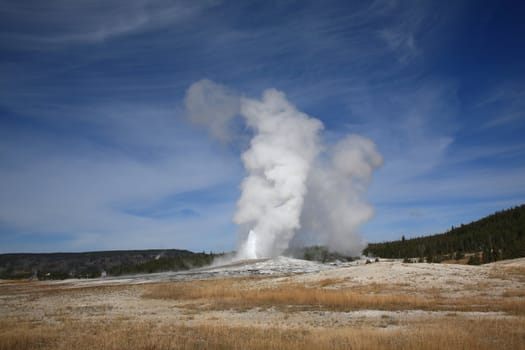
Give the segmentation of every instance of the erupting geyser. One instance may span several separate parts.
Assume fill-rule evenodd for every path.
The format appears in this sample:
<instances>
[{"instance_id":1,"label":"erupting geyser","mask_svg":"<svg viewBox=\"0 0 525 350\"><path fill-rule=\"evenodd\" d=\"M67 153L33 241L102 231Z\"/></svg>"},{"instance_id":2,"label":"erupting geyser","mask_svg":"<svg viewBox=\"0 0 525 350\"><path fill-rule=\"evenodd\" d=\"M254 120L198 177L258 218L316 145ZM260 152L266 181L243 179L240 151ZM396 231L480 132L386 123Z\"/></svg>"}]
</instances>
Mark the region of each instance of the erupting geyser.
<instances>
[{"instance_id":1,"label":"erupting geyser","mask_svg":"<svg viewBox=\"0 0 525 350\"><path fill-rule=\"evenodd\" d=\"M288 243L300 227L300 217L306 191L306 181L312 163L319 150L317 134L322 127L321 122L298 111L286 100L283 94L275 90L265 90L262 101L242 99L241 113L246 119L246 123L254 132L249 148L241 156L248 174L242 184L242 191L234 221L242 227L248 227L257 233L256 255L260 257L268 257L278 255L288 247Z\"/></svg>"},{"instance_id":2,"label":"erupting geyser","mask_svg":"<svg viewBox=\"0 0 525 350\"><path fill-rule=\"evenodd\" d=\"M288 101L283 93L273 89L265 90L261 101L238 97L226 88L207 80L202 80L193 84L188 90L185 103L192 121L208 126L211 134L221 140L231 139L230 121L240 114L253 133L249 148L241 155L247 174L242 183L242 193L238 201L234 221L239 225L241 238L238 254L240 258L256 258L277 256L287 249L293 238L306 238L311 244L323 244L343 253L358 255L364 246L364 240L357 234L358 227L372 216L373 210L364 200L364 191L374 169L382 164L382 158L371 140L357 135L341 136L338 143L330 145L321 145L319 134L323 128L322 122L299 111Z\"/></svg>"},{"instance_id":3,"label":"erupting geyser","mask_svg":"<svg viewBox=\"0 0 525 350\"><path fill-rule=\"evenodd\" d=\"M257 259L257 238L255 232L252 230L250 230L247 238L244 244L239 251L240 256L238 257L245 259Z\"/></svg>"}]
</instances>

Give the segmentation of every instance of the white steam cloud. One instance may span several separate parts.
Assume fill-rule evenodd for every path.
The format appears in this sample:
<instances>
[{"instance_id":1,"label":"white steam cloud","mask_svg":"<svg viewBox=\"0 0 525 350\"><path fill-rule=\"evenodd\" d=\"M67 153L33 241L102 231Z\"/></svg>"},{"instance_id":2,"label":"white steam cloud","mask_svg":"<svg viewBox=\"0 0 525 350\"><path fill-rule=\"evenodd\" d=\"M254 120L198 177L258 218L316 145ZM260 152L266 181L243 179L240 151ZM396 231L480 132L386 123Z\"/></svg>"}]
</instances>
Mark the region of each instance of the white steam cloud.
<instances>
[{"instance_id":1,"label":"white steam cloud","mask_svg":"<svg viewBox=\"0 0 525 350\"><path fill-rule=\"evenodd\" d=\"M358 233L359 226L371 218L373 211L363 197L373 170L382 164L382 158L371 140L357 135L346 136L334 145L326 147L321 144L319 135L323 127L322 122L299 111L288 101L283 93L273 89L266 89L261 100L238 97L225 87L207 80L203 80L193 84L187 91L185 102L190 119L197 124L205 125L213 136L222 141L227 141L233 138L230 126L232 118L241 115L253 133L249 148L241 155L247 174L242 183L242 192L238 202L234 220L240 227L240 244L238 252L238 258L272 257L282 254L293 241L305 244L323 244L342 253L359 255L365 243Z\"/></svg>"},{"instance_id":2,"label":"white steam cloud","mask_svg":"<svg viewBox=\"0 0 525 350\"><path fill-rule=\"evenodd\" d=\"M211 135L223 142L229 141L234 138L230 127L231 121L238 113L240 109L240 99L231 91L225 87L208 80L202 80L191 85L187 92L185 100L185 106L189 114L190 119L193 123L207 127Z\"/></svg>"},{"instance_id":3,"label":"white steam cloud","mask_svg":"<svg viewBox=\"0 0 525 350\"><path fill-rule=\"evenodd\" d=\"M382 157L377 151L374 143L369 139L356 135L348 135L325 152L324 158L318 160L309 175L308 190L301 218L302 229L298 234L298 239L302 238L308 242L325 245L334 250L354 256L360 254L366 243L358 232L359 226L370 219L373 214L373 208L366 203L364 195L373 170L382 164Z\"/></svg>"},{"instance_id":4,"label":"white steam cloud","mask_svg":"<svg viewBox=\"0 0 525 350\"><path fill-rule=\"evenodd\" d=\"M319 150L318 133L322 128L321 122L298 111L288 102L283 94L270 88L264 92L262 101L242 99L241 113L246 119L246 123L254 132L249 149L243 153L242 158L248 174L242 184L242 193L238 203L238 209L233 220L238 224L251 229L256 238L255 257L266 257L281 253L288 248L288 244L300 226L300 218L307 189L307 178L312 164ZM252 249L241 249L241 253L253 253Z\"/></svg>"}]
</instances>

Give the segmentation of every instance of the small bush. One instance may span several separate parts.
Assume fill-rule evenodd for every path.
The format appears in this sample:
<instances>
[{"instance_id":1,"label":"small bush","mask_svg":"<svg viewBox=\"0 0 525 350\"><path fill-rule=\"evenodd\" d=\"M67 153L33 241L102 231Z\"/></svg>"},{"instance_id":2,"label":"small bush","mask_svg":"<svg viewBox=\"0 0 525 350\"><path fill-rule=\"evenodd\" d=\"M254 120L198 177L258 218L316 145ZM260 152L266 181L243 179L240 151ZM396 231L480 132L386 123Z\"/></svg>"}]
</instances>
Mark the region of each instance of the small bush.
<instances>
[{"instance_id":1,"label":"small bush","mask_svg":"<svg viewBox=\"0 0 525 350\"><path fill-rule=\"evenodd\" d=\"M480 255L475 254L475 255L470 256L467 263L469 265L479 265L481 264L481 260L479 256Z\"/></svg>"}]
</instances>

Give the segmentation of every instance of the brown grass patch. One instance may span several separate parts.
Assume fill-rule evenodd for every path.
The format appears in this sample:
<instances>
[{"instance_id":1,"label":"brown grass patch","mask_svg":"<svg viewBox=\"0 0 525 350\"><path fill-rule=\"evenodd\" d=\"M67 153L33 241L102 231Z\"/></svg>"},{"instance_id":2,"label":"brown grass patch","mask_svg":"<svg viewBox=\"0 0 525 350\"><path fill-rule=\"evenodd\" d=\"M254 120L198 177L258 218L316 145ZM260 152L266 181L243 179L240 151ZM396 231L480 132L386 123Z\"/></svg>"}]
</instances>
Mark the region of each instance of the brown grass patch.
<instances>
[{"instance_id":1,"label":"brown grass patch","mask_svg":"<svg viewBox=\"0 0 525 350\"><path fill-rule=\"evenodd\" d=\"M331 311L347 311L359 309L373 309L398 310L410 308L431 309L433 300L412 295L404 295L386 294L380 295L359 293L348 289L336 289L310 288L303 285L293 284L282 285L278 288L248 289L243 285L227 280L182 282L159 284L146 287L146 292L143 296L148 298L177 300L186 303L185 306L205 305L209 309L227 309L231 308L242 309L277 307L283 307L287 309L291 306L301 310L308 309L323 309Z\"/></svg>"},{"instance_id":2,"label":"brown grass patch","mask_svg":"<svg viewBox=\"0 0 525 350\"><path fill-rule=\"evenodd\" d=\"M515 290L510 290L506 291L501 295L504 297L516 297L521 298L525 297L525 290L523 289L513 289Z\"/></svg>"},{"instance_id":3,"label":"brown grass patch","mask_svg":"<svg viewBox=\"0 0 525 350\"><path fill-rule=\"evenodd\" d=\"M238 279L225 279L184 282L164 283L146 286L143 297L147 298L177 300L182 307L213 310L267 308L274 307L287 311L310 310L347 311L369 309L394 311L417 309L431 311L455 311L504 312L516 315L525 315L525 298L500 298L488 296L447 297L441 290L434 288L422 290L417 294L402 292L403 287L373 284L356 288L328 288L310 287L300 284L284 284L276 288L268 288L254 289L245 281Z\"/></svg>"},{"instance_id":4,"label":"brown grass patch","mask_svg":"<svg viewBox=\"0 0 525 350\"><path fill-rule=\"evenodd\" d=\"M112 292L132 288L131 286L113 285L99 285L77 286L63 282L33 281L26 282L21 282L10 284L0 285L0 295L8 295L12 296L24 294L30 294L33 298L68 294L79 295L89 295L93 293L93 291L102 292Z\"/></svg>"},{"instance_id":5,"label":"brown grass patch","mask_svg":"<svg viewBox=\"0 0 525 350\"><path fill-rule=\"evenodd\" d=\"M338 285L343 283L349 280L350 279L340 278L326 278L320 280L314 284L312 285L320 287L326 287Z\"/></svg>"},{"instance_id":6,"label":"brown grass patch","mask_svg":"<svg viewBox=\"0 0 525 350\"><path fill-rule=\"evenodd\" d=\"M489 278L497 278L506 280L510 280L522 283L525 283L525 266L494 266L489 272Z\"/></svg>"},{"instance_id":7,"label":"brown grass patch","mask_svg":"<svg viewBox=\"0 0 525 350\"><path fill-rule=\"evenodd\" d=\"M360 327L332 329L292 329L278 328L232 327L222 323L204 324L193 327L172 324L136 321L132 322L117 321L105 322L67 322L57 325L35 325L28 323L15 324L3 322L0 326L0 350L43 349L71 349L80 350L97 349L106 350L129 349L149 350L164 349L320 349L404 349L408 350L455 349L476 349L480 350L497 348L514 349L525 349L524 335L525 321L521 319L469 320L458 318L445 318L438 320L426 320L413 324L409 328L388 330L383 328Z\"/></svg>"}]
</instances>

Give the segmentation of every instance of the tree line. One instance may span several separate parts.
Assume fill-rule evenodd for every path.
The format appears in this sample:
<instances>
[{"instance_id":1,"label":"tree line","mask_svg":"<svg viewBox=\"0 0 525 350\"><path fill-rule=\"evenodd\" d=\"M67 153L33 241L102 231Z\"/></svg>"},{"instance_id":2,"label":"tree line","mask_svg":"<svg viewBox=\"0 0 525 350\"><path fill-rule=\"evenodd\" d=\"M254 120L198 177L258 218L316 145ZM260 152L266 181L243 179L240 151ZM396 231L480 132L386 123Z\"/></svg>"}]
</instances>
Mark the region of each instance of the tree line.
<instances>
[{"instance_id":1,"label":"tree line","mask_svg":"<svg viewBox=\"0 0 525 350\"><path fill-rule=\"evenodd\" d=\"M178 271L210 265L213 261L214 257L218 255L212 253L208 254L203 252L204 253L195 253L191 255L185 256L162 257L137 264L118 266L108 270L108 275L114 276L131 274L163 272L168 271Z\"/></svg>"},{"instance_id":2,"label":"tree line","mask_svg":"<svg viewBox=\"0 0 525 350\"><path fill-rule=\"evenodd\" d=\"M376 256L386 258L398 258L413 261L440 262L444 260L453 259L459 260L467 257L470 264L487 263L500 260L525 257L525 204L506 210L500 211L474 222L467 224L462 224L458 227L453 226L450 230L444 233L429 236L406 239L403 235L400 240L378 243L370 243L363 252L366 256Z\"/></svg>"},{"instance_id":3,"label":"tree line","mask_svg":"<svg viewBox=\"0 0 525 350\"><path fill-rule=\"evenodd\" d=\"M217 254L211 253L195 253L187 250L168 249L164 250L142 250L87 252L79 253L28 253L0 254L0 279L19 279L23 278L46 279L89 278L104 276L112 276L128 274L186 270L195 267L199 267L211 264Z\"/></svg>"}]
</instances>

